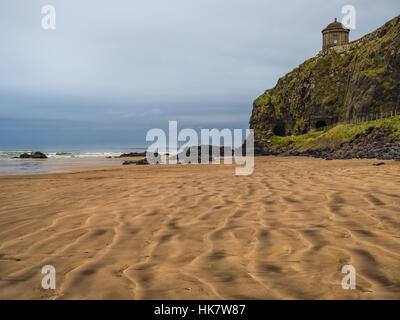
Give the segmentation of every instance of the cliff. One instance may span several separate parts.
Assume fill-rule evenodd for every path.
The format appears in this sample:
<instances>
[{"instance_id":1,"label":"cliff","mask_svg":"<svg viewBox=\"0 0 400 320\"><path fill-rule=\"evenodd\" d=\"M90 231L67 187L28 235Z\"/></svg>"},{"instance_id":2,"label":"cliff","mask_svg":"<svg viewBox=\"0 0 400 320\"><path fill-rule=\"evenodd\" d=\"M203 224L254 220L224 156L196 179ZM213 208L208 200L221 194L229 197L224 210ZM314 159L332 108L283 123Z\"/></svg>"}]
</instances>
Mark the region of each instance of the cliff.
<instances>
[{"instance_id":1,"label":"cliff","mask_svg":"<svg viewBox=\"0 0 400 320\"><path fill-rule=\"evenodd\" d=\"M362 117L372 113L383 112L400 111L400 16L397 16L375 31L347 45L322 51L315 57L308 60L280 79L274 88L268 90L254 101L250 123L250 127L255 130L255 142L258 148L269 147L272 136L284 136L304 134L315 128Z\"/></svg>"}]
</instances>

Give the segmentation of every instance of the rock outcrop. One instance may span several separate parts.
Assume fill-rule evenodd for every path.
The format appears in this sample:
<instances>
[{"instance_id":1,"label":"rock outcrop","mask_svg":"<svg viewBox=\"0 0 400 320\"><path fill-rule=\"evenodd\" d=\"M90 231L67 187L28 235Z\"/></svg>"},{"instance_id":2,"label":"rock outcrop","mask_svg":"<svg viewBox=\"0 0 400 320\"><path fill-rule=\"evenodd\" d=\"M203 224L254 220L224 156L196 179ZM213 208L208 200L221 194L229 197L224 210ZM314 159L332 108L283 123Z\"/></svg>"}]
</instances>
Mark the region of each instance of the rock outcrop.
<instances>
[{"instance_id":1,"label":"rock outcrop","mask_svg":"<svg viewBox=\"0 0 400 320\"><path fill-rule=\"evenodd\" d=\"M234 151L231 147L225 146L202 145L204 146L193 146L187 147L179 154L175 156L170 157L171 160L176 160L186 158L182 163L191 163L188 157L198 154L193 161L196 163L210 163L214 161L214 155L222 157L230 156L234 156ZM208 154L202 154L202 148L208 149Z\"/></svg>"},{"instance_id":2,"label":"rock outcrop","mask_svg":"<svg viewBox=\"0 0 400 320\"><path fill-rule=\"evenodd\" d=\"M119 156L119 158L130 157L146 157L146 152L130 152L128 153L124 153Z\"/></svg>"},{"instance_id":3,"label":"rock outcrop","mask_svg":"<svg viewBox=\"0 0 400 320\"><path fill-rule=\"evenodd\" d=\"M392 135L392 130L384 127L371 127L363 132L358 134L353 138L338 145L333 147L317 148L312 148L302 151L289 148L283 149L276 149L264 150L261 154L268 155L291 156L309 156L317 158L322 158L327 160L340 159L361 159L400 160L400 139Z\"/></svg>"},{"instance_id":4,"label":"rock outcrop","mask_svg":"<svg viewBox=\"0 0 400 320\"><path fill-rule=\"evenodd\" d=\"M44 153L40 152L36 151L38 152L26 153L22 153L19 157L19 158L24 159L46 159L47 157Z\"/></svg>"},{"instance_id":5,"label":"rock outcrop","mask_svg":"<svg viewBox=\"0 0 400 320\"><path fill-rule=\"evenodd\" d=\"M399 15L375 31L363 37L344 46L336 47L320 52L317 56L306 61L298 67L280 79L275 87L267 91L255 100L249 126L255 131L255 147L259 149L268 148L268 140L273 135L287 136L306 133L312 129L365 116L372 113L400 111L400 17Z\"/></svg>"},{"instance_id":6,"label":"rock outcrop","mask_svg":"<svg viewBox=\"0 0 400 320\"><path fill-rule=\"evenodd\" d=\"M123 162L122 164L125 165L129 165L133 164L138 165L148 165L149 163L147 159L145 157L144 159L136 160L128 160Z\"/></svg>"}]
</instances>

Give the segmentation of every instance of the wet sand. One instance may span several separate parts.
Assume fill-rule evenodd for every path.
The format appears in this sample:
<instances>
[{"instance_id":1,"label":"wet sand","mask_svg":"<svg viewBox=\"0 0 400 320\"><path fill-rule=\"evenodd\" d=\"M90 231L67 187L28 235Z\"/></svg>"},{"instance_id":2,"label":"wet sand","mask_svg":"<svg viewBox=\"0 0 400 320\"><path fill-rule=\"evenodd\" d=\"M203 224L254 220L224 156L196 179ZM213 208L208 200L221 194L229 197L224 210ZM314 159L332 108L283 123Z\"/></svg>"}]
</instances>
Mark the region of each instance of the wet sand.
<instances>
[{"instance_id":1,"label":"wet sand","mask_svg":"<svg viewBox=\"0 0 400 320\"><path fill-rule=\"evenodd\" d=\"M72 173L0 177L0 299L383 299L400 299L400 162L386 161L384 166L373 167L374 160L343 160L325 161L321 159L256 157L255 170L252 176L235 176L235 165L199 165L117 166L87 171L83 168ZM42 266L52 264L57 270L57 290L41 289ZM342 277L341 268L348 263L356 268L356 290L344 290L341 285Z\"/></svg>"},{"instance_id":2,"label":"wet sand","mask_svg":"<svg viewBox=\"0 0 400 320\"><path fill-rule=\"evenodd\" d=\"M43 159L0 159L0 175L33 174L61 173L66 172L73 172L85 170L86 171L103 167L117 166L121 165L123 158L104 158L98 157L86 158L83 157L79 158L61 158L57 159L53 158Z\"/></svg>"}]
</instances>

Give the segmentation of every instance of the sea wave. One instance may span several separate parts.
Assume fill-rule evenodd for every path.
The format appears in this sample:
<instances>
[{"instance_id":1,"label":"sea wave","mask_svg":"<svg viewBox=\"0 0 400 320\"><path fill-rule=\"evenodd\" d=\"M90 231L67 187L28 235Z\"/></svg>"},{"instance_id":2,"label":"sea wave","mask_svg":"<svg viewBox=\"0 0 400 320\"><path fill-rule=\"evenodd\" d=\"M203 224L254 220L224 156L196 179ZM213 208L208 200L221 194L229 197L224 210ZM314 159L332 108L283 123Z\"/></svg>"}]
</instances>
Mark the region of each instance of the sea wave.
<instances>
[{"instance_id":1,"label":"sea wave","mask_svg":"<svg viewBox=\"0 0 400 320\"><path fill-rule=\"evenodd\" d=\"M44 152L48 158L60 159L81 158L97 158L116 157L122 154L124 152L99 152L65 151L57 151L55 152ZM0 151L0 160L19 159L19 156L23 153L29 153L32 151L22 150L16 150L14 151Z\"/></svg>"}]
</instances>

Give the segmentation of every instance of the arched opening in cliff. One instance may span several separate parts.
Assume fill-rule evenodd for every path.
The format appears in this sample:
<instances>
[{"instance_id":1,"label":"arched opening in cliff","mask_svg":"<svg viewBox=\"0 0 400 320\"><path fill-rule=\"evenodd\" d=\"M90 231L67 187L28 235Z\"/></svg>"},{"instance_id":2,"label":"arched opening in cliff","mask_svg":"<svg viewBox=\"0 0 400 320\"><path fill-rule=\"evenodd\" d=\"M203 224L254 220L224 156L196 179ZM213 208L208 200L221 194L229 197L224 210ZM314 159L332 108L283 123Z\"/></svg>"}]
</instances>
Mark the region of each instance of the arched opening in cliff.
<instances>
[{"instance_id":1,"label":"arched opening in cliff","mask_svg":"<svg viewBox=\"0 0 400 320\"><path fill-rule=\"evenodd\" d=\"M326 127L327 125L325 121L321 120L317 122L315 126L317 129L320 128Z\"/></svg>"},{"instance_id":2,"label":"arched opening in cliff","mask_svg":"<svg viewBox=\"0 0 400 320\"><path fill-rule=\"evenodd\" d=\"M273 129L273 131L274 135L281 136L286 136L286 128L284 123L280 122L281 123L277 123Z\"/></svg>"}]
</instances>

